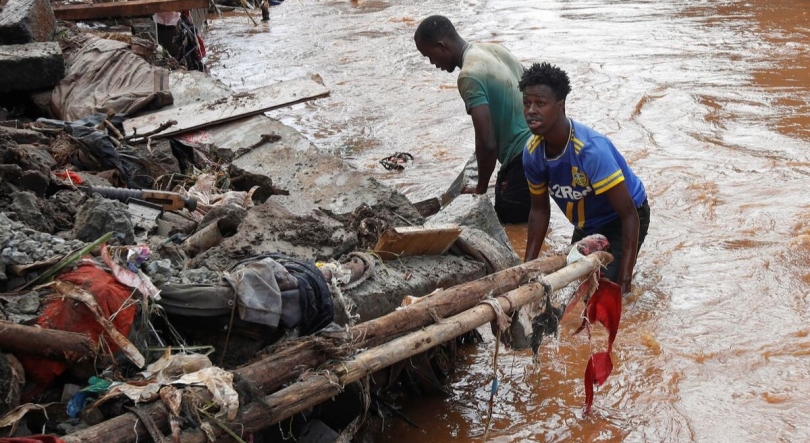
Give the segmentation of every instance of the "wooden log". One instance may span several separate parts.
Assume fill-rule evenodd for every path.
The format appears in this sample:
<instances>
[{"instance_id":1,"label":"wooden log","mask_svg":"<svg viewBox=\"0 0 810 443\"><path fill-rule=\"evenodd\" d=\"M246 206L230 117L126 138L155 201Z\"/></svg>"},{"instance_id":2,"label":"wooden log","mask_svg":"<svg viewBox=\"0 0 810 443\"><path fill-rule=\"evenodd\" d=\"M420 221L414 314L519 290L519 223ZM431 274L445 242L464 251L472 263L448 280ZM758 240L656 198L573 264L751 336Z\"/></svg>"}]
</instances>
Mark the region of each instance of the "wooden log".
<instances>
[{"instance_id":1,"label":"wooden log","mask_svg":"<svg viewBox=\"0 0 810 443\"><path fill-rule=\"evenodd\" d=\"M432 293L419 302L374 320L356 326L350 329L352 339L362 347L373 346L397 335L424 327L434 322L434 313L443 318L454 315L474 306L487 295L499 295L515 289L535 277L558 270L565 265L565 256L552 256L531 261L470 282ZM319 366L329 358L317 348L302 346L292 346L259 361L233 371L235 380L242 379L264 393L270 392L285 383L294 380L306 371ZM145 429L138 425L138 417L130 412L102 423L63 437L64 442L71 443L85 442L92 443L130 443L136 440L135 428L140 436L147 435ZM165 431L168 423L168 414L155 422ZM329 386L330 398L340 392Z\"/></svg>"},{"instance_id":2,"label":"wooden log","mask_svg":"<svg viewBox=\"0 0 810 443\"><path fill-rule=\"evenodd\" d=\"M552 256L534 260L473 281L429 294L416 303L390 313L382 317L349 328L353 343L359 343L358 347L372 347L391 339L396 336L427 326L434 322L434 316L442 318L457 314L472 307L488 294L499 295L518 287L536 276L553 272L562 268L565 264L565 256ZM327 357L317 349L296 347L286 349L247 366L234 370L235 374L249 381L264 392L268 392L297 377L309 368L316 367L326 361Z\"/></svg>"},{"instance_id":3,"label":"wooden log","mask_svg":"<svg viewBox=\"0 0 810 443\"><path fill-rule=\"evenodd\" d=\"M208 9L208 0L131 0L120 2L68 5L53 5L53 13L57 19L66 20L85 20L101 18L150 15L159 12L165 12L180 11L188 9Z\"/></svg>"},{"instance_id":4,"label":"wooden log","mask_svg":"<svg viewBox=\"0 0 810 443\"><path fill-rule=\"evenodd\" d=\"M406 359L493 321L496 314L490 305L477 305L471 309L432 325L359 354L353 360L337 363L290 386L243 407L233 426L233 431L244 435L264 429L335 396L346 386L395 363ZM544 278L554 291L590 274L613 257L607 252L597 252ZM503 295L496 298L504 310L523 306L533 301L539 301L546 295L542 282L534 282L508 292L509 302ZM204 443L206 438L202 431L192 430L182 433L181 443Z\"/></svg>"},{"instance_id":5,"label":"wooden log","mask_svg":"<svg viewBox=\"0 0 810 443\"><path fill-rule=\"evenodd\" d=\"M93 358L97 355L95 346L91 339L86 335L78 333L36 327L17 324L5 321L0 321L0 349L6 352L34 355L65 362L77 362Z\"/></svg>"}]
</instances>

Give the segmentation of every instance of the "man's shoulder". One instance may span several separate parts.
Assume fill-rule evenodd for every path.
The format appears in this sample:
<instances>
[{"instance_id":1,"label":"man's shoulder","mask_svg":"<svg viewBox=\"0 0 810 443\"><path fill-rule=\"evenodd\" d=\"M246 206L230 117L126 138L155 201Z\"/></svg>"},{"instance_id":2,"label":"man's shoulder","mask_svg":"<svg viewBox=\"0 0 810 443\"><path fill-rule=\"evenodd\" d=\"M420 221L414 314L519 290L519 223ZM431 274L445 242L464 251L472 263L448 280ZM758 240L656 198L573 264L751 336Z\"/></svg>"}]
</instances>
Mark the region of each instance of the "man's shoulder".
<instances>
[{"instance_id":1,"label":"man's shoulder","mask_svg":"<svg viewBox=\"0 0 810 443\"><path fill-rule=\"evenodd\" d=\"M496 43L476 43L465 53L464 63L459 73L459 77L466 76L475 76L486 72L494 65L504 65L503 58L506 56L513 57L509 51L501 45Z\"/></svg>"},{"instance_id":2,"label":"man's shoulder","mask_svg":"<svg viewBox=\"0 0 810 443\"><path fill-rule=\"evenodd\" d=\"M571 121L574 126L574 135L572 141L575 154L579 154L584 151L589 153L607 145L611 145L612 143L607 136L588 126L573 120Z\"/></svg>"}]
</instances>

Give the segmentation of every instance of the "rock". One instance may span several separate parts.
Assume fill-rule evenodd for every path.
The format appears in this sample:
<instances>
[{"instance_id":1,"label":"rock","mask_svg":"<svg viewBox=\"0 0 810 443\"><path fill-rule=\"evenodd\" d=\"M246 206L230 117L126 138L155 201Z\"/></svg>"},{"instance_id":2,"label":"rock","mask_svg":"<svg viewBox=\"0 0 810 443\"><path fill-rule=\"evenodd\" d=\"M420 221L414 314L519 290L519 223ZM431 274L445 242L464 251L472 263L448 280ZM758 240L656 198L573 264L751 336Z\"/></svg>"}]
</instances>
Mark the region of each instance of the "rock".
<instances>
[{"instance_id":1,"label":"rock","mask_svg":"<svg viewBox=\"0 0 810 443\"><path fill-rule=\"evenodd\" d=\"M0 179L4 180L11 183L18 183L22 175L22 170L19 165L13 164L0 164Z\"/></svg>"},{"instance_id":2,"label":"rock","mask_svg":"<svg viewBox=\"0 0 810 443\"><path fill-rule=\"evenodd\" d=\"M48 0L8 0L0 10L0 45L21 44L35 42L47 42L52 40L56 26L55 16Z\"/></svg>"},{"instance_id":3,"label":"rock","mask_svg":"<svg viewBox=\"0 0 810 443\"><path fill-rule=\"evenodd\" d=\"M37 113L45 117L49 118L53 117L50 110L50 103L53 89L49 89L41 90L30 93L29 97L32 103L36 108Z\"/></svg>"},{"instance_id":4,"label":"rock","mask_svg":"<svg viewBox=\"0 0 810 443\"><path fill-rule=\"evenodd\" d=\"M167 259L160 259L162 260L153 261L147 265L145 271L155 285L159 285L167 283L171 280L173 273L171 260Z\"/></svg>"},{"instance_id":5,"label":"rock","mask_svg":"<svg viewBox=\"0 0 810 443\"><path fill-rule=\"evenodd\" d=\"M33 130L12 128L4 127L0 126L0 135L6 135L15 143L20 145L35 144L49 145L50 141L48 137L41 133Z\"/></svg>"},{"instance_id":6,"label":"rock","mask_svg":"<svg viewBox=\"0 0 810 443\"><path fill-rule=\"evenodd\" d=\"M206 267L202 267L193 269L187 269L180 272L180 281L184 284L217 284L221 282L220 274L212 271Z\"/></svg>"},{"instance_id":7,"label":"rock","mask_svg":"<svg viewBox=\"0 0 810 443\"><path fill-rule=\"evenodd\" d=\"M52 221L43 215L41 211L39 201L35 195L31 192L27 192L23 191L12 194L12 202L10 206L11 210L16 213L20 221L29 227L38 231L51 233L54 229L54 225Z\"/></svg>"},{"instance_id":8,"label":"rock","mask_svg":"<svg viewBox=\"0 0 810 443\"><path fill-rule=\"evenodd\" d=\"M76 212L87 198L86 194L80 191L60 190L50 197L49 196L49 201L61 212L67 213L71 218L76 215ZM55 238L62 242L65 241L61 239Z\"/></svg>"},{"instance_id":9,"label":"rock","mask_svg":"<svg viewBox=\"0 0 810 443\"><path fill-rule=\"evenodd\" d=\"M16 305L16 310L21 314L36 314L39 309L40 305L40 297L39 293L35 291L32 291L18 298Z\"/></svg>"},{"instance_id":10,"label":"rock","mask_svg":"<svg viewBox=\"0 0 810 443\"><path fill-rule=\"evenodd\" d=\"M54 42L45 43L30 43L23 45L10 45L1 47L0 56L0 91L4 92L16 90L29 91L53 86L65 76L65 65L60 46Z\"/></svg>"},{"instance_id":11,"label":"rock","mask_svg":"<svg viewBox=\"0 0 810 443\"><path fill-rule=\"evenodd\" d=\"M75 226L73 232L76 239L88 242L93 242L108 232L112 232L123 236L123 243L131 245L134 241L134 228L126 205L117 201L98 197L89 200L80 208L76 216Z\"/></svg>"},{"instance_id":12,"label":"rock","mask_svg":"<svg viewBox=\"0 0 810 443\"><path fill-rule=\"evenodd\" d=\"M39 165L38 169L46 175L50 175L50 170L57 163L48 149L50 144L50 140L46 140L46 142L41 144L22 144L18 145L18 148L24 151L27 156L31 158L31 162Z\"/></svg>"},{"instance_id":13,"label":"rock","mask_svg":"<svg viewBox=\"0 0 810 443\"><path fill-rule=\"evenodd\" d=\"M44 196L50 182L50 178L41 172L36 170L30 170L23 173L20 179L20 184L23 189L30 191L39 196Z\"/></svg>"}]
</instances>

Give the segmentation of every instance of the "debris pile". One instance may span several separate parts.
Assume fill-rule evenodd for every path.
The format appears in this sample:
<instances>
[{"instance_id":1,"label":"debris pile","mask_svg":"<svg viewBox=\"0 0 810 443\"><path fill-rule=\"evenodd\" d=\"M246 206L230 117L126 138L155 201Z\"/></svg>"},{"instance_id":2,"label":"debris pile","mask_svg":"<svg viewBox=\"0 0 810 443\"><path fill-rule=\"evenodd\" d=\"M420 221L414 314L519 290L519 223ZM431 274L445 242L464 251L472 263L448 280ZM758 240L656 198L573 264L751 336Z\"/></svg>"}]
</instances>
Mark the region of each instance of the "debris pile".
<instances>
[{"instance_id":1,"label":"debris pile","mask_svg":"<svg viewBox=\"0 0 810 443\"><path fill-rule=\"evenodd\" d=\"M165 120L142 132L124 130L141 113L172 105L176 98L168 87L169 75L156 46L136 37L86 32L74 24L57 29L45 0L9 0L0 12L0 44L9 44L8 36L25 36L25 51L38 61L17 61L10 45L0 52L0 91L12 91L34 108L0 107L0 434L14 438L43 433L81 440L91 434L100 441L117 432L113 421L126 422L134 441L140 434L161 442L163 434L200 433L212 438L242 410L249 416L260 400L326 360L351 355L363 342L337 325L351 326L394 310L403 295L422 295L502 269L462 251L453 256L444 256L459 236L459 226L424 228L418 212L398 193L316 152L283 147L288 133L263 132L258 142L241 148L189 141L194 137L173 136L177 121ZM271 156L276 176L249 166L262 156ZM425 356L413 371L430 373L431 361ZM403 152L394 164L397 170L413 158ZM363 405L354 405L353 416L335 428L345 428ZM305 348L316 354L310 358L291 350ZM386 244L393 250L367 252ZM514 264L513 251L501 262ZM382 255L396 259L383 266ZM417 262L430 248L431 258ZM19 20L9 24L10 10Z\"/></svg>"}]
</instances>

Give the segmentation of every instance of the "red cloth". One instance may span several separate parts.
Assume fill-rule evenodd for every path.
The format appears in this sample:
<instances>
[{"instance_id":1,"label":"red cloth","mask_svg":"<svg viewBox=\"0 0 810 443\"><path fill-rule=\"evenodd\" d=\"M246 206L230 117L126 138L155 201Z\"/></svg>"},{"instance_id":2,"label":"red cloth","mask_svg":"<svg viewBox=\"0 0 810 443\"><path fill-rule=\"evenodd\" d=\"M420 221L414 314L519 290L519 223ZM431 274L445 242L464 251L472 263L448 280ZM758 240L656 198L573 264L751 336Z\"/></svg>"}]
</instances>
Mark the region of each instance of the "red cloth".
<instances>
[{"instance_id":1,"label":"red cloth","mask_svg":"<svg viewBox=\"0 0 810 443\"><path fill-rule=\"evenodd\" d=\"M0 438L0 443L64 443L64 441L56 436L52 435L30 435L32 436L20 437L16 437Z\"/></svg>"},{"instance_id":2,"label":"red cloth","mask_svg":"<svg viewBox=\"0 0 810 443\"><path fill-rule=\"evenodd\" d=\"M83 180L80 175L72 171L65 170L63 171L59 171L52 173L57 177L63 180L72 182L74 184L83 184Z\"/></svg>"},{"instance_id":3,"label":"red cloth","mask_svg":"<svg viewBox=\"0 0 810 443\"><path fill-rule=\"evenodd\" d=\"M90 264L82 264L75 269L59 275L57 279L74 284L92 294L105 316L109 318L114 313L113 325L124 337L129 335L137 308L134 304L118 311L131 294L130 289L116 281L112 275L101 269ZM104 336L104 344L101 353L115 352L119 347L109 338L85 304L72 299L56 297L44 303L44 308L36 323L43 328L88 334L94 343L99 343L99 336ZM28 400L49 385L55 378L67 369L66 363L26 354L16 354L24 368L28 379L33 381L38 385L33 390L24 394L23 398Z\"/></svg>"},{"instance_id":4,"label":"red cloth","mask_svg":"<svg viewBox=\"0 0 810 443\"><path fill-rule=\"evenodd\" d=\"M583 313L583 324L576 330L575 334L586 328L590 336L590 325L599 322L608 330L608 351L593 353L587 363L584 377L586 396L586 401L584 409L585 414L589 413L592 405L594 394L593 385L601 386L606 380L612 371L613 365L611 358L612 346L618 331L621 316L622 304L621 288L615 283L603 277L599 281L599 286L589 300Z\"/></svg>"}]
</instances>

